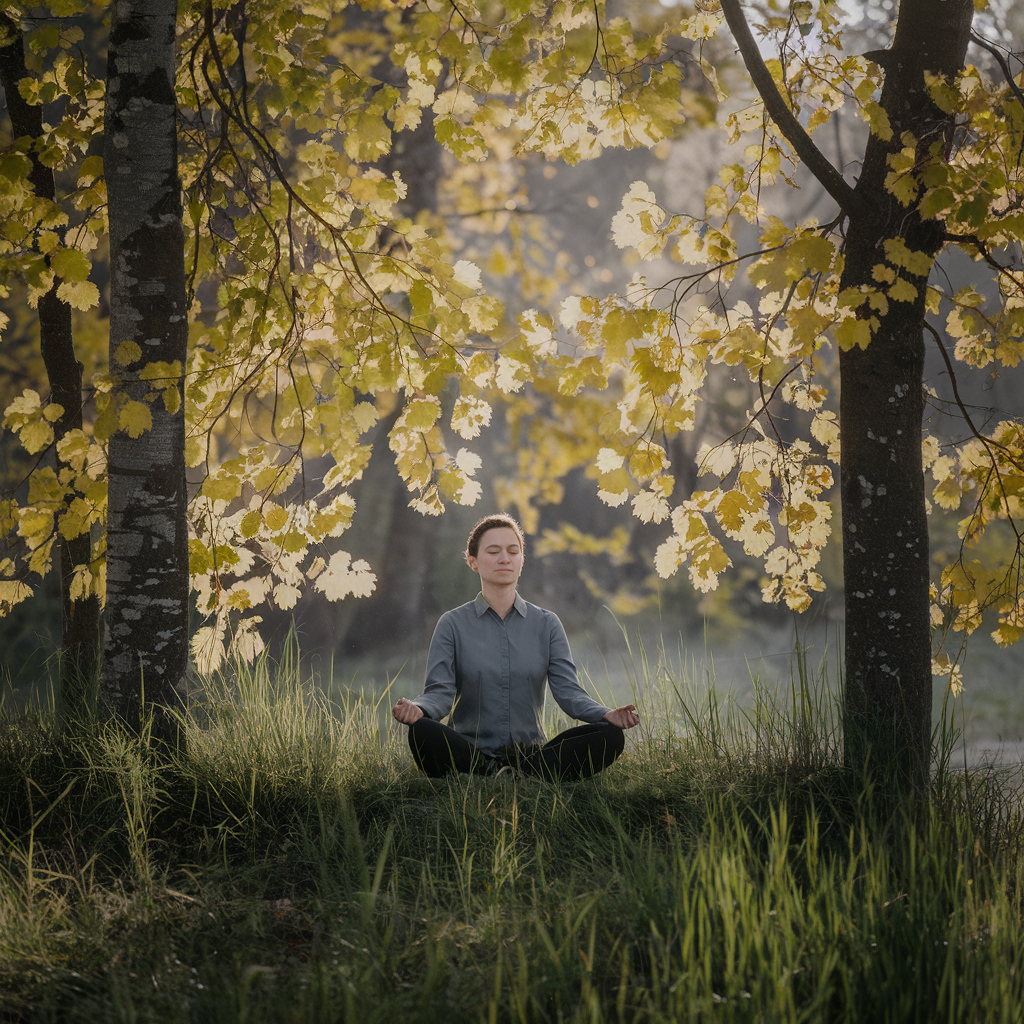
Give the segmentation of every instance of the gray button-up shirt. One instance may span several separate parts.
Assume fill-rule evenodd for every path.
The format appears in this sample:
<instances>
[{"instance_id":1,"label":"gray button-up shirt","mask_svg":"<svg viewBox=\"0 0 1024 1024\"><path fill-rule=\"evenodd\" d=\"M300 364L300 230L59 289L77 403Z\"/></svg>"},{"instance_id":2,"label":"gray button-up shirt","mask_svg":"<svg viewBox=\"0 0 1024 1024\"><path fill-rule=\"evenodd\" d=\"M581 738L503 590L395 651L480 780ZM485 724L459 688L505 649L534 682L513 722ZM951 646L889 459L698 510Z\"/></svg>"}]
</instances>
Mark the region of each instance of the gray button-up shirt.
<instances>
[{"instance_id":1,"label":"gray button-up shirt","mask_svg":"<svg viewBox=\"0 0 1024 1024\"><path fill-rule=\"evenodd\" d=\"M412 700L432 719L439 721L451 712L451 727L484 750L493 752L511 744L537 744L546 741L541 726L546 681L558 705L568 716L589 723L600 722L608 709L589 697L580 685L564 629L554 613L530 604L517 594L513 607L503 620L479 594L476 599L441 615L430 644L424 692Z\"/></svg>"}]
</instances>

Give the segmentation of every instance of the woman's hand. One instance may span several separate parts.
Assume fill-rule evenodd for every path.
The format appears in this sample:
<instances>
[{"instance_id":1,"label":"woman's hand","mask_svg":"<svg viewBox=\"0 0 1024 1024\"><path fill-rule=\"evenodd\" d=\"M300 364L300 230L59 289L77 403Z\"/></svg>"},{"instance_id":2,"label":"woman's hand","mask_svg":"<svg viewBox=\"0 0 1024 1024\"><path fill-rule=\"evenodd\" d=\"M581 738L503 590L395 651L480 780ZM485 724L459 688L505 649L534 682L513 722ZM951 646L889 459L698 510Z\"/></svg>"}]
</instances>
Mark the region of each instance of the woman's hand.
<instances>
[{"instance_id":1,"label":"woman's hand","mask_svg":"<svg viewBox=\"0 0 1024 1024\"><path fill-rule=\"evenodd\" d=\"M632 728L639 724L639 718L634 705L631 704L608 712L602 717L612 724L624 730Z\"/></svg>"},{"instance_id":2,"label":"woman's hand","mask_svg":"<svg viewBox=\"0 0 1024 1024\"><path fill-rule=\"evenodd\" d=\"M392 710L393 717L399 722L406 725L412 725L424 715L423 711L419 706L405 698L400 698Z\"/></svg>"}]
</instances>

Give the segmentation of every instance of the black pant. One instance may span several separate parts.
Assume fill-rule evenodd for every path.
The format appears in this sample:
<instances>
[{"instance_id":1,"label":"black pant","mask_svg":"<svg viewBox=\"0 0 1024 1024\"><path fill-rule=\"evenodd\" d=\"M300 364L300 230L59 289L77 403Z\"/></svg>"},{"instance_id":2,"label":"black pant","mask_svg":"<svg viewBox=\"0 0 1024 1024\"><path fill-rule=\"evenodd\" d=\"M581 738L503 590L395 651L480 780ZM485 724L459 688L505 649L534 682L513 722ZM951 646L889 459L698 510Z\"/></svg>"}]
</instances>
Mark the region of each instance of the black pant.
<instances>
[{"instance_id":1,"label":"black pant","mask_svg":"<svg viewBox=\"0 0 1024 1024\"><path fill-rule=\"evenodd\" d=\"M409 727L409 744L417 766L430 777L441 777L452 772L493 774L506 764L523 774L552 779L576 780L587 778L610 765L622 753L624 746L623 730L606 721L595 724L587 724L561 732L545 745L508 747L496 755L483 752L452 728L424 716Z\"/></svg>"}]
</instances>

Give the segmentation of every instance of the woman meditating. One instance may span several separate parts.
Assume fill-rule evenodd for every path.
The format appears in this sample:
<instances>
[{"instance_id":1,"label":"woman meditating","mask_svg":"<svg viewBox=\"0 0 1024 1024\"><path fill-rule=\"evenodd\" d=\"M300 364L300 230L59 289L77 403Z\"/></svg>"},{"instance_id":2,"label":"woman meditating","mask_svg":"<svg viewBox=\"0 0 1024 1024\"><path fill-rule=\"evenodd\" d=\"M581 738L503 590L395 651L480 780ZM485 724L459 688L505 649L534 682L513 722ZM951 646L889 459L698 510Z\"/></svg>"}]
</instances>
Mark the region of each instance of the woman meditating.
<instances>
[{"instance_id":1,"label":"woman meditating","mask_svg":"<svg viewBox=\"0 0 1024 1024\"><path fill-rule=\"evenodd\" d=\"M439 777L452 772L493 774L506 769L550 779L583 779L610 765L624 749L623 731L639 724L634 705L611 710L590 698L579 683L564 630L556 614L528 603L516 591L524 560L524 538L518 523L507 514L488 516L476 525L467 542L466 562L480 575L481 591L475 600L445 613L437 623L430 646L424 692L411 701L401 697L393 709L394 719L409 726L409 742L416 763L428 776ZM546 743L541 727L545 681L564 713L587 724L564 731ZM439 721L450 713L452 726Z\"/></svg>"}]
</instances>

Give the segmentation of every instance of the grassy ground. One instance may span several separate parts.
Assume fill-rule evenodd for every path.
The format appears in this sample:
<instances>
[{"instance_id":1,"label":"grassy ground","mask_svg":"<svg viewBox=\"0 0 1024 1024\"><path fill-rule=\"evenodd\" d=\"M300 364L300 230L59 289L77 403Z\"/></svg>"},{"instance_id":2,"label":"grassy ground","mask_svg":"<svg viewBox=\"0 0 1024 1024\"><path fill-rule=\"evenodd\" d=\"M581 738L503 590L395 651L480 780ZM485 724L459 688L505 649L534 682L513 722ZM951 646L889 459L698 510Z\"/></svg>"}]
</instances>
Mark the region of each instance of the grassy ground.
<instances>
[{"instance_id":1,"label":"grassy ground","mask_svg":"<svg viewBox=\"0 0 1024 1024\"><path fill-rule=\"evenodd\" d=\"M595 781L557 786L530 780L460 778L436 783L416 774L399 730L388 730L372 699L352 698L342 709L325 707L288 664L215 685L187 720L187 754L158 764L109 725L73 739L60 736L39 713L24 715L0 729L0 1021L312 1022L695 1021L1018 1021L1024 1016L1021 820L1015 795L994 771L939 771L930 808L882 811L866 786L838 768L834 719L824 690L804 675L786 702L762 698L744 712L666 678L655 688L623 759Z\"/></svg>"}]
</instances>

